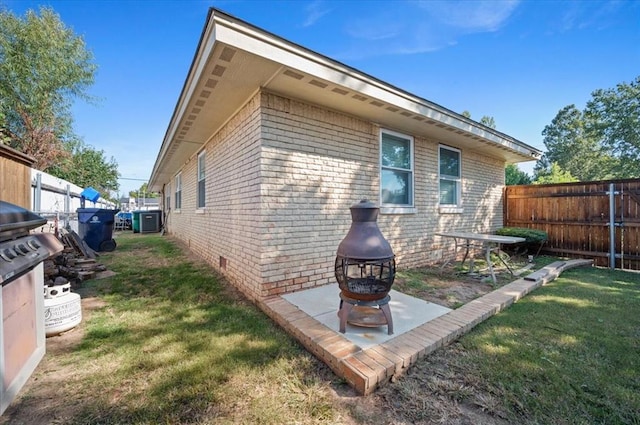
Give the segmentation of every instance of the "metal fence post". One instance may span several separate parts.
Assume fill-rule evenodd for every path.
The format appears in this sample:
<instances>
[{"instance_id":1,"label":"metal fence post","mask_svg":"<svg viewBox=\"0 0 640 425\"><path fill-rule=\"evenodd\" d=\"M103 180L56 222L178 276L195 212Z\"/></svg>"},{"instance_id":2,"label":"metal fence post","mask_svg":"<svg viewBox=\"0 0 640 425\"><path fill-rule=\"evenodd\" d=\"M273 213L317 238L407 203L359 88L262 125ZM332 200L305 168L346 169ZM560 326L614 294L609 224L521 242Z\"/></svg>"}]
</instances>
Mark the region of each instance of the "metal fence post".
<instances>
[{"instance_id":1,"label":"metal fence post","mask_svg":"<svg viewBox=\"0 0 640 425\"><path fill-rule=\"evenodd\" d=\"M615 184L610 182L609 187L609 236L610 242L609 263L611 269L615 269L615 256L616 254L615 237Z\"/></svg>"},{"instance_id":2,"label":"metal fence post","mask_svg":"<svg viewBox=\"0 0 640 425\"><path fill-rule=\"evenodd\" d=\"M38 214L42 213L41 212L41 207L42 185L42 177L41 173L37 173L36 176L36 184L34 196L34 211Z\"/></svg>"},{"instance_id":3,"label":"metal fence post","mask_svg":"<svg viewBox=\"0 0 640 425\"><path fill-rule=\"evenodd\" d=\"M65 206L64 204L65 213L65 217L64 228L69 230L70 226L69 222L70 220L70 204L71 200L70 185L68 184L67 183L66 187Z\"/></svg>"}]
</instances>

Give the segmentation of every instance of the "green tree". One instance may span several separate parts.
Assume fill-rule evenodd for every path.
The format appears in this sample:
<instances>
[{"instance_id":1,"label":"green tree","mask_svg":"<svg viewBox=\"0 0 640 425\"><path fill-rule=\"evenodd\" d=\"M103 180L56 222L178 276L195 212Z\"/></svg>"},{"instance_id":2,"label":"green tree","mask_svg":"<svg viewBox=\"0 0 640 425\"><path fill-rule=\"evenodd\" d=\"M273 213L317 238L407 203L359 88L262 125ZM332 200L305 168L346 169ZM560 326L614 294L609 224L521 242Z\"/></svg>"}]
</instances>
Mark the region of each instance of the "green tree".
<instances>
[{"instance_id":1,"label":"green tree","mask_svg":"<svg viewBox=\"0 0 640 425\"><path fill-rule=\"evenodd\" d=\"M635 178L640 176L640 76L630 83L622 83L611 89L600 89L592 92L592 99L588 102L584 112L588 128L592 136L600 141L601 145L611 153L615 159L616 177Z\"/></svg>"},{"instance_id":2,"label":"green tree","mask_svg":"<svg viewBox=\"0 0 640 425\"><path fill-rule=\"evenodd\" d=\"M36 158L34 168L46 171L57 162L71 156L64 143L77 139L72 130L71 105L76 98L88 99L87 90L93 82L96 66L92 61L94 56L86 49L83 39L75 34L61 22L60 18L51 8L41 8L39 16L35 11L28 11L23 19L5 10L0 11L0 138L14 148Z\"/></svg>"},{"instance_id":3,"label":"green tree","mask_svg":"<svg viewBox=\"0 0 640 425\"><path fill-rule=\"evenodd\" d=\"M118 187L118 179L119 175L116 162L113 157L107 160L102 150L97 150L90 146L80 141L75 141L66 143L66 147L70 155L51 167L50 173L82 187L92 187L100 192L103 197L112 199L111 192L117 191Z\"/></svg>"},{"instance_id":4,"label":"green tree","mask_svg":"<svg viewBox=\"0 0 640 425\"><path fill-rule=\"evenodd\" d=\"M534 173L534 179L533 184L546 184L559 183L576 182L580 180L571 175L571 173L567 171L562 169L558 164L554 162L548 169L541 169Z\"/></svg>"},{"instance_id":5,"label":"green tree","mask_svg":"<svg viewBox=\"0 0 640 425\"><path fill-rule=\"evenodd\" d=\"M495 129L496 129L496 124L494 118L489 116L484 116L480 119L480 123L490 128Z\"/></svg>"},{"instance_id":6,"label":"green tree","mask_svg":"<svg viewBox=\"0 0 640 425\"><path fill-rule=\"evenodd\" d=\"M551 170L551 165L555 163L562 169L568 172L580 181L599 180L613 177L616 161L611 155L607 153L599 141L588 129L584 113L577 109L575 105L569 105L560 110L549 125L545 127L542 133L546 151L536 165L534 170L535 174L549 174Z\"/></svg>"},{"instance_id":7,"label":"green tree","mask_svg":"<svg viewBox=\"0 0 640 425\"><path fill-rule=\"evenodd\" d=\"M552 163L557 163L561 169L565 170L580 181L598 180L618 178L640 178L640 76L632 82L619 84L613 89L597 90L592 93L592 97L582 112L574 104L561 109L551 123L542 131L546 151L534 169L537 174L550 174Z\"/></svg>"},{"instance_id":8,"label":"green tree","mask_svg":"<svg viewBox=\"0 0 640 425\"><path fill-rule=\"evenodd\" d=\"M521 170L514 164L508 164L505 168L505 185L527 185L532 183L532 178L525 172Z\"/></svg>"}]
</instances>

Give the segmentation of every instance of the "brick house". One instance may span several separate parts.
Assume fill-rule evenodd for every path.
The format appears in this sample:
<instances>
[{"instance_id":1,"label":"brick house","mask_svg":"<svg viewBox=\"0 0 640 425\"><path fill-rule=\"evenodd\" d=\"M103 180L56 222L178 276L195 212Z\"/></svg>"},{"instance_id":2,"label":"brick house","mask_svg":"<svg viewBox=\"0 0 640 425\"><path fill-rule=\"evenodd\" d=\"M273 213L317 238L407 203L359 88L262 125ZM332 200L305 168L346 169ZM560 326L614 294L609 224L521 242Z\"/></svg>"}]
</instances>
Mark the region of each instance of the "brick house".
<instances>
[{"instance_id":1,"label":"brick house","mask_svg":"<svg viewBox=\"0 0 640 425\"><path fill-rule=\"evenodd\" d=\"M337 246L351 225L349 206L367 197L380 205L379 227L392 245L400 269L428 265L441 259L448 246L433 234L444 229L489 232L502 226L502 196L505 164L536 160L540 152L527 144L319 54L260 29L216 9L211 8L191 66L152 171L149 189L163 193L166 232L184 241L194 253L203 257L253 300L335 282L333 268Z\"/></svg>"}]
</instances>

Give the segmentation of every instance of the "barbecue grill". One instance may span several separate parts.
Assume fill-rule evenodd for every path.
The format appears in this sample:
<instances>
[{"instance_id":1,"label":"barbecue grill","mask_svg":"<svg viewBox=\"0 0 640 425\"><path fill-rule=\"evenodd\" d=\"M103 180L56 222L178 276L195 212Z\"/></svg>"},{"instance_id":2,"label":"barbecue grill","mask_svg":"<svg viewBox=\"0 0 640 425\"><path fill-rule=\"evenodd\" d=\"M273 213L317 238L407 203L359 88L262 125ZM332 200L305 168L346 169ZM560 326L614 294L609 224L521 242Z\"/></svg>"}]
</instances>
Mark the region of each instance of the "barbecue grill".
<instances>
[{"instance_id":1,"label":"barbecue grill","mask_svg":"<svg viewBox=\"0 0 640 425\"><path fill-rule=\"evenodd\" d=\"M30 234L30 230L46 224L46 219L18 206L0 200L0 283L5 284L18 277L49 257L61 251L62 246L54 236L48 233Z\"/></svg>"},{"instance_id":2,"label":"barbecue grill","mask_svg":"<svg viewBox=\"0 0 640 425\"><path fill-rule=\"evenodd\" d=\"M2 379L0 386L0 414L4 411L34 370L45 353L44 304L44 276L42 262L62 251L63 246L52 233L30 233L31 230L47 223L45 219L23 208L0 200L0 282L2 289L0 293L0 317L2 317L2 326L0 334L0 375Z\"/></svg>"}]
</instances>

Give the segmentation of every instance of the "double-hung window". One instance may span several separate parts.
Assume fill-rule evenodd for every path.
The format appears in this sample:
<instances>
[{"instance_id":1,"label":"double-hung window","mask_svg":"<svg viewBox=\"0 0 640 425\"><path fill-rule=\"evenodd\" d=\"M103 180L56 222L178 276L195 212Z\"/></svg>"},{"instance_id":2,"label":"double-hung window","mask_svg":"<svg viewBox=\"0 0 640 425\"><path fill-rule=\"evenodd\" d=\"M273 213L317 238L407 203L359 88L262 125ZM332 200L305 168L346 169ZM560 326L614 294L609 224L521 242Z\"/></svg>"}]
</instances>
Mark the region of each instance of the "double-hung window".
<instances>
[{"instance_id":1,"label":"double-hung window","mask_svg":"<svg viewBox=\"0 0 640 425\"><path fill-rule=\"evenodd\" d=\"M381 155L380 161L381 167L380 189L381 193L381 205L389 207L413 207L413 183L414 179L413 174L413 139L412 137L382 129L380 149Z\"/></svg>"},{"instance_id":2,"label":"double-hung window","mask_svg":"<svg viewBox=\"0 0 640 425\"><path fill-rule=\"evenodd\" d=\"M205 184L206 180L205 165L205 151L203 151L198 154L197 171L197 208L205 208Z\"/></svg>"},{"instance_id":3,"label":"double-hung window","mask_svg":"<svg viewBox=\"0 0 640 425\"><path fill-rule=\"evenodd\" d=\"M461 206L461 150L443 146L439 146L439 202L441 206L453 207L457 207Z\"/></svg>"},{"instance_id":4,"label":"double-hung window","mask_svg":"<svg viewBox=\"0 0 640 425\"><path fill-rule=\"evenodd\" d=\"M181 194L182 190L181 179L181 173L178 173L175 177L175 209L180 211L181 207Z\"/></svg>"}]
</instances>

